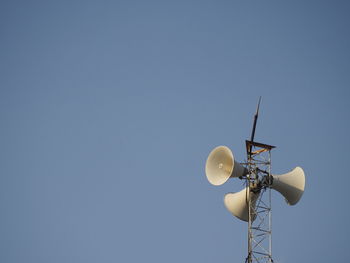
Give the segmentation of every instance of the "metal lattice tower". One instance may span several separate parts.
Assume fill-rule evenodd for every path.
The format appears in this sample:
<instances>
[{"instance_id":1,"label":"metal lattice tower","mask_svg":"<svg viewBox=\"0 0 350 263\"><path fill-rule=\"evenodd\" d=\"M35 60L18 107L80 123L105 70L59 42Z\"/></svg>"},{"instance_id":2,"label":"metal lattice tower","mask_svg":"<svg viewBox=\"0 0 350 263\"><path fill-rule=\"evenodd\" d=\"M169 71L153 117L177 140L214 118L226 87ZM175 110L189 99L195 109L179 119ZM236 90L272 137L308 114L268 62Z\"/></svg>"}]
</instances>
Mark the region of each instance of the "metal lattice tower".
<instances>
[{"instance_id":1,"label":"metal lattice tower","mask_svg":"<svg viewBox=\"0 0 350 263\"><path fill-rule=\"evenodd\" d=\"M246 187L240 191L227 193L224 198L224 203L226 208L231 214L239 219L248 223L248 253L245 263L273 263L272 254L271 200L271 189L277 191L284 197L287 204L292 205L298 203L303 194L305 186L305 175L303 169L298 166L289 172L284 174L276 175L271 173L271 151L275 146L259 143L254 140L256 126L258 117L261 98L260 96L254 119L252 131L250 140L246 141L247 162L241 163L236 161L232 152L227 146L218 146L211 151L207 159L205 169L206 177L211 184L217 186L224 184L231 178L238 178L245 181Z\"/></svg>"},{"instance_id":2,"label":"metal lattice tower","mask_svg":"<svg viewBox=\"0 0 350 263\"><path fill-rule=\"evenodd\" d=\"M247 165L249 173L245 177L249 196L248 200L249 206L248 235L248 255L246 259L246 263L258 263L263 262L272 263L272 250L271 205L271 188L269 187L272 179L271 174L271 150L276 147L269 145L263 144L250 141L246 141L247 153Z\"/></svg>"}]
</instances>

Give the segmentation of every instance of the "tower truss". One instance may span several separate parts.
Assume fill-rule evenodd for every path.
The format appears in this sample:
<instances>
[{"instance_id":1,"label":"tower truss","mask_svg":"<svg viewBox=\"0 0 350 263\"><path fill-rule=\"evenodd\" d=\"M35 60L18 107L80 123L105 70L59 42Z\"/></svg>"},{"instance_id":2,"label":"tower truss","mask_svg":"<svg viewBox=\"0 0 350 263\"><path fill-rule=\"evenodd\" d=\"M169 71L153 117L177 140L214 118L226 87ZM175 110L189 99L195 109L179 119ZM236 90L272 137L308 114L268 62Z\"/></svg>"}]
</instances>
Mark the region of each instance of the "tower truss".
<instances>
[{"instance_id":1,"label":"tower truss","mask_svg":"<svg viewBox=\"0 0 350 263\"><path fill-rule=\"evenodd\" d=\"M268 145L251 141L246 141L247 157L247 164L248 173L245 177L249 195L248 202L249 212L248 219L248 253L245 263L272 263L272 243L271 210L271 190L270 186L272 181L271 170L271 151L275 146Z\"/></svg>"}]
</instances>

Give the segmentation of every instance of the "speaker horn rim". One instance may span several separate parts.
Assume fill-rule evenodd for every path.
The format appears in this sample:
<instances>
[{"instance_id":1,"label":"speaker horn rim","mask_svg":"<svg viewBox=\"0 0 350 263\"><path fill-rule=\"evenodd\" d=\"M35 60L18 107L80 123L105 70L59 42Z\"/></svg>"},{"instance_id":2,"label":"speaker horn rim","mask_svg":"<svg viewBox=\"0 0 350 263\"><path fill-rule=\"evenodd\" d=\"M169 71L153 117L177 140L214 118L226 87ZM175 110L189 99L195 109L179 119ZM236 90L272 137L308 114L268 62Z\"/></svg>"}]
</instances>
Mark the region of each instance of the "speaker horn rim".
<instances>
[{"instance_id":1,"label":"speaker horn rim","mask_svg":"<svg viewBox=\"0 0 350 263\"><path fill-rule=\"evenodd\" d=\"M208 156L206 162L205 170L206 176L208 180L211 184L216 186L224 184L227 180L231 177L234 170L235 162L234 156L230 148L226 147L228 146L220 145L222 146L218 146L213 149ZM213 158L214 154L218 152L219 150L223 150L226 151L231 159L232 163L231 167L227 175L223 176L220 178L216 177L218 176L213 176L209 171L210 160Z\"/></svg>"}]
</instances>

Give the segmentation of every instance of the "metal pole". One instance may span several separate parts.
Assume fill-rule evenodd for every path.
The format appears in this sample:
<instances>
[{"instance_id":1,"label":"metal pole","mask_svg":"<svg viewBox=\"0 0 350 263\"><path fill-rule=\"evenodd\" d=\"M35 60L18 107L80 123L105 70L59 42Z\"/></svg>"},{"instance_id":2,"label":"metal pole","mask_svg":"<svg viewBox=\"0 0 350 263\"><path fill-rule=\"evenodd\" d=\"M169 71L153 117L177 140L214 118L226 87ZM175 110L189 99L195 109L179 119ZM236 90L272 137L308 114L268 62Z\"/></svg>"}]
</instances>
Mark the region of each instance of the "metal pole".
<instances>
[{"instance_id":1,"label":"metal pole","mask_svg":"<svg viewBox=\"0 0 350 263\"><path fill-rule=\"evenodd\" d=\"M251 259L252 249L252 238L251 240L252 234L251 228L252 220L252 211L250 194L251 192L251 187L252 167L252 157L251 152L248 156L249 174L248 173L247 184L248 184L247 189L246 196L246 200L248 200L248 254L246 262L251 263L252 263L252 257Z\"/></svg>"},{"instance_id":2,"label":"metal pole","mask_svg":"<svg viewBox=\"0 0 350 263\"><path fill-rule=\"evenodd\" d=\"M268 187L269 195L269 232L270 230L269 239L269 253L270 257L269 261L272 262L273 262L272 257L272 217L271 215L272 211L272 206L271 191L271 187ZM269 163L268 167L269 185L271 181L271 151L269 151Z\"/></svg>"}]
</instances>

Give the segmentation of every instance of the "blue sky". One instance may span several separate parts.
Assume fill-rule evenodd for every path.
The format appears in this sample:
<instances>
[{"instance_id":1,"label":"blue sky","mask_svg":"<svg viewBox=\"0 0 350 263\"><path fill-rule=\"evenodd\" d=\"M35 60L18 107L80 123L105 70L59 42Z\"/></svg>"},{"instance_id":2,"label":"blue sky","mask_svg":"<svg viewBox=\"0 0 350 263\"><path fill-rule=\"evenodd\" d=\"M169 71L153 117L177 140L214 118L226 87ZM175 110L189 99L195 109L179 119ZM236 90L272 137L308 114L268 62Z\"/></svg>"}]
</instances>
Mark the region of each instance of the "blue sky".
<instances>
[{"instance_id":1,"label":"blue sky","mask_svg":"<svg viewBox=\"0 0 350 263\"><path fill-rule=\"evenodd\" d=\"M1 120L0 211L0 261L6 263L93 262L243 262L246 256L246 224L233 217L223 206L224 193L238 191L243 188L241 180L232 180L220 187L214 187L207 182L203 169L207 156L216 145L228 145L240 162L245 160L244 140L249 138L257 99L263 96L256 134L257 141L278 146L272 153L272 172L278 174L287 172L300 165L306 173L306 188L303 198L296 206L289 207L277 192L273 192L273 257L276 262L345 262L349 231L345 224L350 220L347 201L348 197L347 152L349 148L350 50L350 5L346 1L149 1L2 1L0 11L0 115Z\"/></svg>"}]
</instances>

